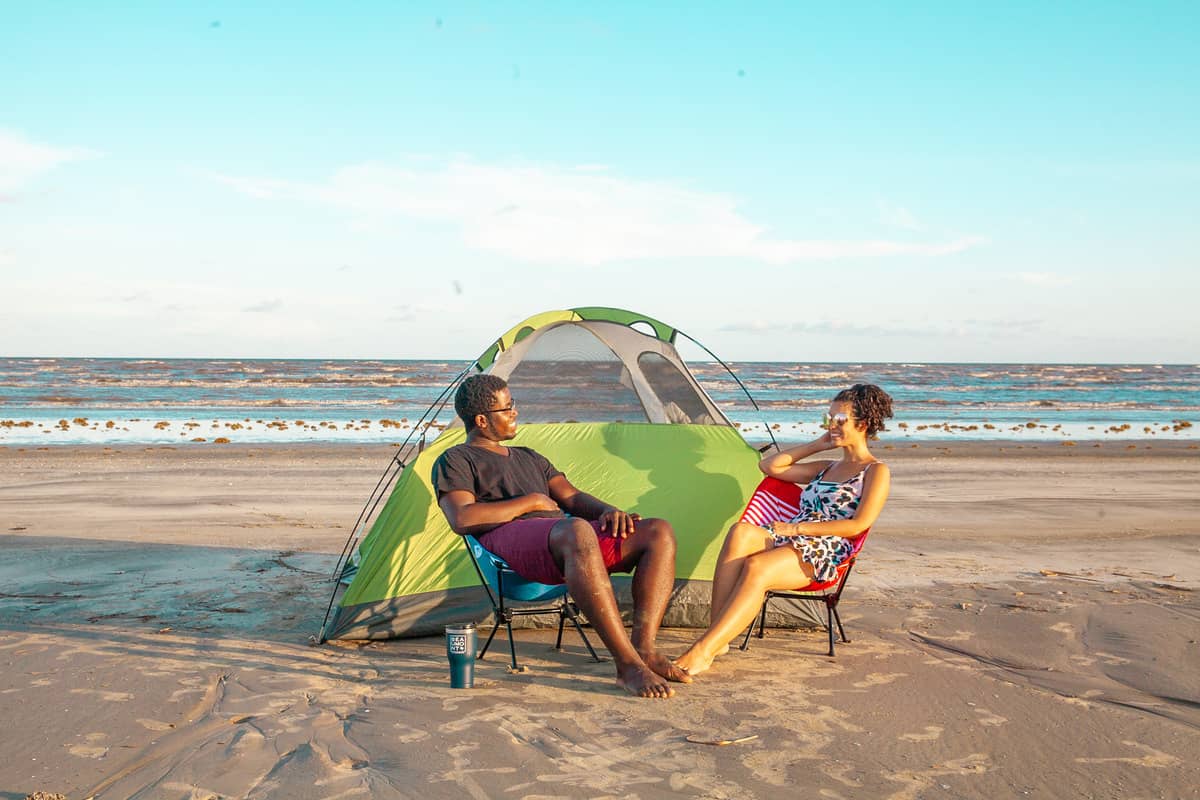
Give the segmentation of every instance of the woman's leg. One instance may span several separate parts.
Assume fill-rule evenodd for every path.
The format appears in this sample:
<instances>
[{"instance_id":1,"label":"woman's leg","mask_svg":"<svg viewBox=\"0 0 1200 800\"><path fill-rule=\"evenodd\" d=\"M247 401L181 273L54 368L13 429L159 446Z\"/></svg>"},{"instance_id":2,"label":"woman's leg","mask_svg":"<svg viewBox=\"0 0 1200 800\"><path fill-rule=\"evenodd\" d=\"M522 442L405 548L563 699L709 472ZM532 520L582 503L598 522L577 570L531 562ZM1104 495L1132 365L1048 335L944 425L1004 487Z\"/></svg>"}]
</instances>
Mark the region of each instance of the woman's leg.
<instances>
[{"instance_id":1,"label":"woman's leg","mask_svg":"<svg viewBox=\"0 0 1200 800\"><path fill-rule=\"evenodd\" d=\"M744 561L748 556L765 551L770 541L769 534L761 527L748 523L740 522L734 524L728 531L719 555L713 578L710 614L710 626L718 619L726 604L741 574Z\"/></svg>"},{"instance_id":2,"label":"woman's leg","mask_svg":"<svg viewBox=\"0 0 1200 800\"><path fill-rule=\"evenodd\" d=\"M708 669L715 657L728 647L729 642L751 622L760 610L767 589L791 589L802 585L813 578L812 566L802 561L798 552L793 547L783 546L752 555L744 558L740 575L721 612L708 629L676 662L693 676Z\"/></svg>"}]
</instances>

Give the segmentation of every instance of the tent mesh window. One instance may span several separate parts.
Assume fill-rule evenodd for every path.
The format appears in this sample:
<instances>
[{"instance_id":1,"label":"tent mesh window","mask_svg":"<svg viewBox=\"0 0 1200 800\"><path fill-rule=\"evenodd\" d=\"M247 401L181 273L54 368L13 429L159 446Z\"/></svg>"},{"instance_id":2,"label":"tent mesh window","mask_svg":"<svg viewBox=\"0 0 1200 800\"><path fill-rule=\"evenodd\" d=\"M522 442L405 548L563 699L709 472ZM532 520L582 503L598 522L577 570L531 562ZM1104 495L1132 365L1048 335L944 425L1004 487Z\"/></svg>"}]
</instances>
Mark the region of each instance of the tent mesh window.
<instances>
[{"instance_id":1,"label":"tent mesh window","mask_svg":"<svg viewBox=\"0 0 1200 800\"><path fill-rule=\"evenodd\" d=\"M557 327L547 331L535 341L508 378L523 423L556 422L648 422L648 416L632 385L621 359L604 343L589 331L574 325Z\"/></svg>"},{"instance_id":2,"label":"tent mesh window","mask_svg":"<svg viewBox=\"0 0 1200 800\"><path fill-rule=\"evenodd\" d=\"M664 405L668 421L675 424L717 424L708 413L704 403L692 385L677 366L658 353L644 352L638 358L638 365L647 382Z\"/></svg>"}]
</instances>

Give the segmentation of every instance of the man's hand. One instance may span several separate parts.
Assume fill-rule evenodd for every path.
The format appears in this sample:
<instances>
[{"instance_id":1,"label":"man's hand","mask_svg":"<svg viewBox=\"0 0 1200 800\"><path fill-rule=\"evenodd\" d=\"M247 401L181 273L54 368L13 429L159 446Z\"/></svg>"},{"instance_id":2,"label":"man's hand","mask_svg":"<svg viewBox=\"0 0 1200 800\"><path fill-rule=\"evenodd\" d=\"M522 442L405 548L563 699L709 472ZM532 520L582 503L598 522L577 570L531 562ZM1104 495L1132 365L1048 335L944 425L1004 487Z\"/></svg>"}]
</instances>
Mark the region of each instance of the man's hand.
<instances>
[{"instance_id":1,"label":"man's hand","mask_svg":"<svg viewBox=\"0 0 1200 800\"><path fill-rule=\"evenodd\" d=\"M540 511L561 511L560 507L557 502L547 495L540 493L532 493L524 496L526 501L529 505L528 509L525 513Z\"/></svg>"},{"instance_id":2,"label":"man's hand","mask_svg":"<svg viewBox=\"0 0 1200 800\"><path fill-rule=\"evenodd\" d=\"M640 515L635 513L629 513L615 509L610 509L600 515L601 531L610 533L613 537L623 539L635 532L635 523L641 519Z\"/></svg>"}]
</instances>

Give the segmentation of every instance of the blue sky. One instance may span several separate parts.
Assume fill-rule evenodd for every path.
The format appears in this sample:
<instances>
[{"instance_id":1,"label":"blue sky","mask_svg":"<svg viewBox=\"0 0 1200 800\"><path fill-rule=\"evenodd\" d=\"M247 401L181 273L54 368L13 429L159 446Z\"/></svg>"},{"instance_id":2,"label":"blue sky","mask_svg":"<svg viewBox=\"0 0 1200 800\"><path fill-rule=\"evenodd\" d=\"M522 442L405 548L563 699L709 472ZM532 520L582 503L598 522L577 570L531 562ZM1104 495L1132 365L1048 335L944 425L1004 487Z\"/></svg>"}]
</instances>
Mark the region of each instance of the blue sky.
<instances>
[{"instance_id":1,"label":"blue sky","mask_svg":"<svg viewBox=\"0 0 1200 800\"><path fill-rule=\"evenodd\" d=\"M0 322L0 356L470 357L508 326L542 309L615 304L673 323L727 358L830 361L1200 361L1200 263L1200 3L1063 3L651 4L184 3L9 2L0 7L0 269L6 291Z\"/></svg>"}]
</instances>

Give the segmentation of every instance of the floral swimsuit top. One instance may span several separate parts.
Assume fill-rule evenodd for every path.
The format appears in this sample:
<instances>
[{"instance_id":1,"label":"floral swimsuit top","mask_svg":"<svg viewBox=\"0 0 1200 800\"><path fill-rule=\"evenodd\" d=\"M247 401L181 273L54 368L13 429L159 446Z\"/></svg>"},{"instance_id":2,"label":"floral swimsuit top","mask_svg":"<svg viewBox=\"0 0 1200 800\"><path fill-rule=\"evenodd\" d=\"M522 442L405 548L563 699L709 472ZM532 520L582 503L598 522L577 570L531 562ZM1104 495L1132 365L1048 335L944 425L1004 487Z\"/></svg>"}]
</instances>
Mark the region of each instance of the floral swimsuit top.
<instances>
[{"instance_id":1,"label":"floral swimsuit top","mask_svg":"<svg viewBox=\"0 0 1200 800\"><path fill-rule=\"evenodd\" d=\"M866 473L872 464L878 462L872 462L854 476L843 482L822 481L823 476L833 465L826 467L805 487L801 495L798 515L787 521L792 522L831 521L852 518L857 511L860 503Z\"/></svg>"}]
</instances>

